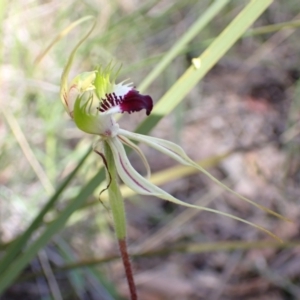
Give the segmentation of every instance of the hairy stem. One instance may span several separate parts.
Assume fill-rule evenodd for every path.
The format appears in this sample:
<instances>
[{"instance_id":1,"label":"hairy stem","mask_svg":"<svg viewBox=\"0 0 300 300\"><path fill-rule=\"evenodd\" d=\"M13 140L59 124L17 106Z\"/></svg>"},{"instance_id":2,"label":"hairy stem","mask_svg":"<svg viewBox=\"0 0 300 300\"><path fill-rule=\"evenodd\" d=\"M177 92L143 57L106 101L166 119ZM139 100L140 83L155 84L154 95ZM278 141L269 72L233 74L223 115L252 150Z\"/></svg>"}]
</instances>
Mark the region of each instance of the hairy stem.
<instances>
[{"instance_id":1,"label":"hairy stem","mask_svg":"<svg viewBox=\"0 0 300 300\"><path fill-rule=\"evenodd\" d=\"M119 247L123 263L127 279L129 287L131 298L131 300L136 300L138 299L137 296L136 288L133 275L132 268L129 256L127 250L127 244L125 239L118 239Z\"/></svg>"},{"instance_id":2,"label":"hairy stem","mask_svg":"<svg viewBox=\"0 0 300 300\"><path fill-rule=\"evenodd\" d=\"M104 142L105 155L107 167L107 179L110 184L108 188L109 199L110 205L112 212L116 235L118 240L121 256L123 263L130 292L131 300L137 300L136 286L135 286L132 268L130 260L127 249L126 236L126 219L124 203L119 187L117 174L112 153L108 143Z\"/></svg>"}]
</instances>

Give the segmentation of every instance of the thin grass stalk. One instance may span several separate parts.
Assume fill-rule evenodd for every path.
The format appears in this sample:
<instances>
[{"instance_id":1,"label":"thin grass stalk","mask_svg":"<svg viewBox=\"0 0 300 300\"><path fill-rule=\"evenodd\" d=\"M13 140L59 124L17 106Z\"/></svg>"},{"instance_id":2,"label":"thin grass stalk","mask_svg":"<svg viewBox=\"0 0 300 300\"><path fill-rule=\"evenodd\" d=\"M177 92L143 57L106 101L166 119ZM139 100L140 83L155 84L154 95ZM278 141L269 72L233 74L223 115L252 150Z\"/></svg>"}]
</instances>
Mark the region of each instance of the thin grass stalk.
<instances>
[{"instance_id":1,"label":"thin grass stalk","mask_svg":"<svg viewBox=\"0 0 300 300\"><path fill-rule=\"evenodd\" d=\"M146 90L154 80L158 78L158 77L163 71L172 61L173 59L177 57L184 48L201 30L205 28L209 23L223 8L230 0L218 0L213 2L211 6L204 12L186 32L173 46L164 56L151 72L147 76L139 86L139 90L142 91Z\"/></svg>"},{"instance_id":2,"label":"thin grass stalk","mask_svg":"<svg viewBox=\"0 0 300 300\"><path fill-rule=\"evenodd\" d=\"M34 232L40 227L43 222L43 219L47 212L51 210L61 194L83 164L90 152L90 149L79 163L76 168L66 179L57 190L55 194L50 199L39 214L24 233L13 243L9 245L4 256L2 257L0 265L0 295L18 275L28 263L31 260L35 257L37 252L41 249L65 222L72 213L82 205L88 195L85 191L80 191L78 199L70 204L59 216L52 225L47 228L26 250L17 257L17 256L25 246ZM97 177L95 181L90 182L87 186L92 185L98 185L101 178Z\"/></svg>"},{"instance_id":3,"label":"thin grass stalk","mask_svg":"<svg viewBox=\"0 0 300 300\"><path fill-rule=\"evenodd\" d=\"M191 90L225 54L253 23L267 8L272 2L272 0L252 0L238 15L221 33L198 58L194 59L194 62L186 71L164 95L155 106L150 117L144 120L137 129L136 132L141 133L149 132L162 118L173 110Z\"/></svg>"},{"instance_id":4,"label":"thin grass stalk","mask_svg":"<svg viewBox=\"0 0 300 300\"><path fill-rule=\"evenodd\" d=\"M89 149L82 158L76 167L62 183L57 189L56 191L30 225L25 232L12 243L7 247L5 254L2 258L0 262L0 282L4 272L17 255L25 246L34 232L39 228L40 228L43 223L44 216L51 210L52 210L59 197L74 177L84 163L86 159L91 151L91 149Z\"/></svg>"},{"instance_id":5,"label":"thin grass stalk","mask_svg":"<svg viewBox=\"0 0 300 300\"><path fill-rule=\"evenodd\" d=\"M291 29L295 28L300 27L300 20L293 20L295 21L291 21L273 24L254 28L248 31L244 34L244 37L250 37L260 35L267 34L287 29Z\"/></svg>"},{"instance_id":6,"label":"thin grass stalk","mask_svg":"<svg viewBox=\"0 0 300 300\"><path fill-rule=\"evenodd\" d=\"M300 247L300 240L278 242L262 240L258 240L249 242L242 241L231 241L219 242L205 243L197 244L199 243L183 244L174 244L170 246L162 248L152 250L140 251L131 253L131 257L141 258L156 257L168 255L176 253L194 253L192 254L207 253L226 251L243 250L245 251L255 249L288 249L293 248ZM95 266L105 263L108 263L119 259L119 256L114 254L99 258L95 258L88 260L82 260L77 262L69 263L60 266L52 269L55 272L61 272L81 268ZM29 280L37 277L43 275L42 271L31 275L22 276L18 282Z\"/></svg>"}]
</instances>

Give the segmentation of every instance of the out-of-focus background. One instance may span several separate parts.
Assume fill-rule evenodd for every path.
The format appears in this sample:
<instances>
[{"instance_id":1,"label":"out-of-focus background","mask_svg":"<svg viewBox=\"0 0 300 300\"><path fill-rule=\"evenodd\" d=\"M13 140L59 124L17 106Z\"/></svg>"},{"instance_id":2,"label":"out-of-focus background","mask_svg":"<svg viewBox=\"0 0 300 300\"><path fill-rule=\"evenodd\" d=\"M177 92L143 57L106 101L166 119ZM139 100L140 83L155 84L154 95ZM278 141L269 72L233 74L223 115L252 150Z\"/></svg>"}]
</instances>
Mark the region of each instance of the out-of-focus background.
<instances>
[{"instance_id":1,"label":"out-of-focus background","mask_svg":"<svg viewBox=\"0 0 300 300\"><path fill-rule=\"evenodd\" d=\"M159 199L137 195L127 196L126 201L129 252L136 254L132 260L140 299L145 300L171 299L176 300L192 299L229 300L233 299L280 300L300 299L300 250L299 246L300 188L299 158L300 68L300 3L296 0L287 0L273 3L254 24L253 28L290 21L294 26L263 32L249 30L211 70L174 110L156 126L151 135L168 139L181 145L195 161L203 160L212 174L239 193L295 221L290 223L272 217L223 190L202 174L178 172L176 163L162 154L142 146L154 174L164 175L157 180L165 190L186 202L195 203L230 213L265 227L284 241L280 247L269 237L257 229L231 219L180 207ZM165 54L187 31L213 1L127 0L73 0L23 1L1 1L0 17L1 25L0 106L0 259L12 241L24 231L64 179L75 167L94 141L93 137L79 131L65 113L59 98L59 84L63 67L75 44L89 28L89 23L82 24L63 38L49 51L38 65L34 61L56 36L71 23L86 15L96 15L97 25L91 36L80 48L71 71L73 75L113 61L122 64L120 80L130 78L136 86L151 72ZM128 293L122 265L119 259L110 213L105 200L99 201L100 186L87 197L84 206L71 216L65 227L44 247L0 298L2 300L25 299L127 299ZM155 102L166 92L191 64L191 59L200 55L249 1L234 1L229 2L213 20L183 48L177 56L144 92L151 95ZM101 158L91 153L51 211L44 219L44 227L51 223L102 166ZM132 131L145 117L144 112L121 117L120 125ZM129 159L142 174L144 170L138 157L132 152ZM223 159L217 157L229 151L230 155Z\"/></svg>"}]
</instances>

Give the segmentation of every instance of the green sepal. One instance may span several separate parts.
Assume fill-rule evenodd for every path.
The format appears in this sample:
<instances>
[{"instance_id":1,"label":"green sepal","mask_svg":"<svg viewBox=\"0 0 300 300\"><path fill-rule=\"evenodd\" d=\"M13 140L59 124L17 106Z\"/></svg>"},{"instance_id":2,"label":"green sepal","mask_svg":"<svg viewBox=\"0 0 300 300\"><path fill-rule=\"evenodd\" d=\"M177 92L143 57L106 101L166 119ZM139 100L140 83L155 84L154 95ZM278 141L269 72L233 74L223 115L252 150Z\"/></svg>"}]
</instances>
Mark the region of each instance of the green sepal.
<instances>
[{"instance_id":1,"label":"green sepal","mask_svg":"<svg viewBox=\"0 0 300 300\"><path fill-rule=\"evenodd\" d=\"M82 99L85 97L81 96L77 97L77 98L74 105L73 115L74 121L77 127L81 130L90 134L99 134L99 132L101 132L98 127L99 127L99 116L97 115L90 114L89 112L93 104L92 93L89 98L86 100ZM84 105L81 103L85 101Z\"/></svg>"}]
</instances>

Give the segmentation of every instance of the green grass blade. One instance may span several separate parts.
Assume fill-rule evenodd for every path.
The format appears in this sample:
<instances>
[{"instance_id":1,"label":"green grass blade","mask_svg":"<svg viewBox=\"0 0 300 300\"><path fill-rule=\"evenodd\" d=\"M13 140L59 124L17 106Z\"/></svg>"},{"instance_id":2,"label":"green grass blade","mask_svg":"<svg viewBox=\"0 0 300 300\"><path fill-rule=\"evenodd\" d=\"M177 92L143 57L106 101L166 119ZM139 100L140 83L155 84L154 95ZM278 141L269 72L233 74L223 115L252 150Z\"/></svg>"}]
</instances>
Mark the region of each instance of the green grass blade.
<instances>
[{"instance_id":1,"label":"green grass blade","mask_svg":"<svg viewBox=\"0 0 300 300\"><path fill-rule=\"evenodd\" d=\"M51 210L61 194L73 178L85 161L89 154L91 150L91 148L84 156L78 164L77 166L64 181L47 203L31 224L27 229L20 237L16 239L16 241L10 244L0 262L0 274L3 274L3 273L21 250L22 250L34 232L40 227L43 222L43 219L47 212ZM1 275L0 280L4 277Z\"/></svg>"},{"instance_id":2,"label":"green grass blade","mask_svg":"<svg viewBox=\"0 0 300 300\"><path fill-rule=\"evenodd\" d=\"M176 245L168 246L161 248L152 250L140 251L131 253L131 257L135 258L146 257L154 257L177 253L207 253L223 251L245 250L258 249L283 249L299 247L300 245L300 240L279 242L271 241L255 240L257 241L227 241L207 243L185 243ZM94 266L105 263L110 262L119 258L118 254L112 254L102 258L95 258L88 260L79 261L74 263L63 265L53 269L54 272L70 270L90 266ZM30 277L31 278L37 277L35 275Z\"/></svg>"},{"instance_id":3,"label":"green grass blade","mask_svg":"<svg viewBox=\"0 0 300 300\"><path fill-rule=\"evenodd\" d=\"M85 290L85 278L82 271L80 270L75 270L68 273L68 277L73 290L74 290L74 294L76 294L79 299L80 299ZM73 254L73 250L65 240L59 237L55 239L55 240L56 245L57 243L58 251L64 260L65 261L69 263L73 263L76 259L75 255Z\"/></svg>"},{"instance_id":4,"label":"green grass blade","mask_svg":"<svg viewBox=\"0 0 300 300\"><path fill-rule=\"evenodd\" d=\"M35 256L38 251L51 239L53 235L59 231L65 224L73 212L79 208L91 193L94 189L94 187L98 185L100 181L104 180L105 176L103 171L103 177L95 176L88 184L79 194L76 198L72 200L70 204L63 210L57 219L48 226L45 230L25 251L10 264L6 271L3 272L0 281L0 295L11 283ZM24 239L22 234L22 240Z\"/></svg>"},{"instance_id":5,"label":"green grass blade","mask_svg":"<svg viewBox=\"0 0 300 300\"><path fill-rule=\"evenodd\" d=\"M296 21L291 21L274 24L264 26L260 27L254 28L248 31L244 34L244 37L247 37L272 33L278 31L286 29L291 29L295 28L300 27L300 21L298 20L294 20Z\"/></svg>"},{"instance_id":6,"label":"green grass blade","mask_svg":"<svg viewBox=\"0 0 300 300\"><path fill-rule=\"evenodd\" d=\"M217 0L206 10L188 30L174 45L165 55L161 60L156 66L143 81L140 85L139 88L140 91L144 91L160 74L171 62L185 47L205 26L209 24L209 23L220 11L230 0Z\"/></svg>"},{"instance_id":7,"label":"green grass blade","mask_svg":"<svg viewBox=\"0 0 300 300\"><path fill-rule=\"evenodd\" d=\"M100 283L106 290L110 295L112 298L110 299L121 300L125 300L125 298L120 295L117 290L116 286L107 280L107 279L102 273L96 266L90 265L86 272L89 277L92 277Z\"/></svg>"},{"instance_id":8,"label":"green grass blade","mask_svg":"<svg viewBox=\"0 0 300 300\"><path fill-rule=\"evenodd\" d=\"M254 0L249 3L240 13L223 31L205 51L199 56L197 61L202 65L198 68L192 65L189 68L176 82L160 100L155 106L149 118L145 119L137 129L138 134L148 132L162 119L162 117L170 113L190 91L207 73L222 57L246 31L273 1L271 0Z\"/></svg>"}]
</instances>

